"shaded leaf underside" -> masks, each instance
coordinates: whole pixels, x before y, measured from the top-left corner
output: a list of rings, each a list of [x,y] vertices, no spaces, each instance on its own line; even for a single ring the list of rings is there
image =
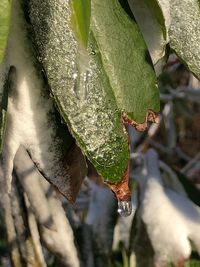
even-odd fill
[[[151,44],[148,43],[148,38],[151,39],[151,36],[156,35],[158,40],[160,34],[158,30],[160,26],[163,30],[163,37],[166,31],[167,42],[169,41],[170,46],[177,54],[180,59],[186,64],[190,71],[192,71],[197,78],[200,79],[200,49],[199,45],[200,41],[200,4],[198,0],[166,0],[168,1],[160,0],[151,0],[151,3],[145,6],[144,3],[140,2],[136,0],[129,0],[131,6],[133,7],[132,10],[135,16],[144,35],[147,35],[146,41],[149,48],[151,51]],[[137,7],[137,3],[139,8],[138,10],[142,11],[143,6],[146,14],[152,14],[148,18],[151,22],[155,22],[153,29],[150,23],[149,27],[142,18],[142,13],[137,12]],[[163,47],[163,42],[157,42],[157,50],[165,49],[166,42]],[[151,8],[156,5],[154,4],[158,5],[156,9]],[[159,19],[163,16],[164,21]]]
[[[145,2],[146,1],[129,0],[129,4],[143,34],[151,54],[154,64],[159,56],[158,51],[163,52],[168,41],[170,46],[177,54],[180,59],[186,64],[190,71],[192,71],[197,78],[200,79],[200,50],[199,46],[200,40],[200,4],[198,0],[169,0],[165,1],[161,0],[153,0]]]
[[[142,33],[146,42],[148,48],[155,68],[158,61],[164,57],[165,51],[165,47],[167,43],[167,37],[163,15],[156,1],[154,0],[150,1],[140,0],[128,0],[130,6],[135,18]],[[156,6],[156,8],[153,7]]]

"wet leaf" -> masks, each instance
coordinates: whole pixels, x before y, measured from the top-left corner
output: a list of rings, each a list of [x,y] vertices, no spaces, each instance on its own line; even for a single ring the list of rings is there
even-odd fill
[[[35,0],[28,1],[28,7],[32,30],[31,35],[38,52],[38,57],[46,74],[50,86],[60,112],[71,130],[72,135],[76,138],[79,146],[93,164],[99,173],[105,180],[116,181],[120,180],[128,164],[129,153],[127,136],[124,129],[121,119],[121,113],[118,109],[109,80],[101,62],[101,56],[92,33],[89,38],[89,49],[80,56],[79,41],[71,26],[71,11],[70,0],[63,3],[50,0],[43,1]],[[54,12],[52,17],[52,10],[58,10]],[[37,15],[39,11],[40,16]]]
[[[31,35],[37,51],[39,60],[43,68],[60,112],[71,130],[72,135],[76,138],[79,146],[93,164],[99,173],[106,181],[115,182],[120,181],[127,168],[129,155],[127,138],[121,117],[122,112],[124,122],[133,124],[142,130],[146,128],[148,119],[156,120],[157,116],[153,111],[158,112],[159,108],[159,99],[155,76],[148,54],[146,46],[135,22],[131,20],[117,1],[104,1],[92,0],[91,5],[91,31],[88,42],[88,51],[80,50],[81,39],[77,37],[77,33],[72,26],[74,22],[74,14],[71,10],[70,0],[63,4],[52,0],[40,1],[30,0],[27,7],[32,29]]]
[[[159,96],[156,84],[156,79],[149,54],[141,33],[137,25],[125,12],[117,0],[108,1],[106,0],[92,0],[91,3],[92,14],[91,19],[91,28],[99,50],[101,55],[103,66],[109,78],[110,83],[116,99],[117,103],[119,109],[124,112],[137,124],[145,122],[148,111],[152,110],[158,113],[159,109]]]
[[[38,1],[29,1],[28,5],[30,20],[33,28],[32,37],[38,52],[38,57],[45,71],[50,86],[60,111],[81,148],[100,174],[105,180],[115,182],[120,180],[127,168],[128,162],[128,142],[121,119],[121,112],[125,113],[124,119],[128,122],[129,115],[135,124],[144,122],[146,127],[148,110],[159,111],[159,100],[154,71],[146,56],[148,57],[147,49],[143,39],[135,23],[131,21],[117,1],[104,2],[92,1],[92,31],[89,38],[88,51],[79,51],[79,40],[71,26],[72,19],[70,1],[66,1],[65,5],[48,0],[42,2]],[[119,35],[124,42],[118,41]],[[111,50],[110,42],[114,43]],[[52,10],[59,10],[54,12],[52,17]],[[111,26],[106,28],[106,23]],[[39,11],[40,16],[36,16]],[[111,64],[114,71],[110,68]]]

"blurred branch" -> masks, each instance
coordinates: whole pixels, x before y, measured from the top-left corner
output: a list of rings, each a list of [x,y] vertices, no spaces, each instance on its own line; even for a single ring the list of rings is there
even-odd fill
[[[4,218],[7,232],[7,239],[9,246],[12,265],[16,267],[24,266],[31,267],[36,266],[41,267],[45,267],[46,265],[42,254],[37,252],[42,251],[40,241],[35,242],[35,236],[31,233],[27,212],[27,208],[24,200],[24,196],[19,184],[17,177],[14,176],[12,184],[12,190],[10,195],[9,195],[1,190],[1,203],[3,207],[4,214]],[[3,172],[1,167],[0,175],[3,180]],[[37,234],[37,228],[35,228],[34,234]],[[5,188],[0,188],[3,189],[5,192]]]
[[[154,252],[150,241],[147,232],[146,227],[144,223],[141,218],[140,212],[139,208],[135,214],[131,229],[130,236],[130,245],[129,249],[130,259],[130,267],[154,267]]]
[[[19,183],[16,177],[13,178],[12,191],[11,204],[12,210],[12,214],[15,226],[16,232],[16,236],[18,245],[23,263],[26,263],[26,266],[30,266],[31,267],[36,266],[45,267],[46,265],[43,256],[42,257],[38,257],[38,253],[37,255],[36,252],[33,241],[34,237],[32,237],[30,229],[30,225],[28,223],[28,216],[26,206],[23,195],[23,191],[21,191]],[[40,246],[40,251],[41,249],[41,244],[36,244]]]
[[[63,265],[69,267],[79,267],[79,262],[76,249],[74,243],[74,238],[72,230],[60,202],[57,197],[55,190],[47,183],[38,171],[34,164],[31,160],[29,156],[24,147],[20,146],[15,158],[15,170],[18,175],[29,200],[31,206],[35,212],[37,220],[41,228],[41,232],[42,238],[48,249],[57,255],[59,255],[59,258]]]
[[[182,173],[187,174],[187,173],[196,163],[200,163],[200,153],[198,153],[195,157],[190,160],[181,170]]]
[[[108,265],[108,261],[110,257],[112,250],[113,237],[114,227],[116,223],[117,219],[117,201],[111,191],[106,187],[101,187],[97,185],[93,182],[87,178],[87,182],[92,191],[91,198],[88,213],[85,222],[91,227],[94,247],[93,249],[95,258],[95,267],[99,267]]]
[[[169,101],[164,107],[162,112],[164,124],[165,126],[167,142],[167,146],[168,148],[172,148],[176,147],[176,139],[177,139],[175,123],[174,117],[173,102],[171,101]]]

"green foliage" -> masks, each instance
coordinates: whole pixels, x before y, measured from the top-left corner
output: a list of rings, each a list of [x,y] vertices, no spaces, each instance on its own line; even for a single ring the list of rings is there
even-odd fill
[[[43,7],[44,3],[30,1],[30,18],[36,37],[34,41],[40,55],[40,60],[47,75],[48,81],[60,112],[82,150],[95,167],[99,173],[105,180],[115,182],[120,180],[128,165],[129,156],[128,141],[121,117],[121,112],[125,111],[138,122],[144,122],[148,109],[159,110],[159,97],[154,73],[151,65],[146,60],[147,50],[142,37],[135,23],[131,21],[117,1],[105,2],[92,0],[92,24],[88,44],[88,51],[79,51],[83,39],[77,38],[77,33],[72,26],[75,20],[71,16],[71,6],[66,4],[60,13],[53,18],[50,13],[44,12]],[[76,7],[76,15],[89,13],[85,8],[89,9],[89,4],[80,10]],[[80,27],[81,18],[77,25],[83,37],[86,31]],[[48,1],[50,11],[57,4]],[[51,37],[51,42],[47,42],[49,37],[44,35],[45,30]],[[36,13],[39,9],[40,15],[40,22],[36,18]],[[58,48],[57,40],[62,40]],[[117,41],[119,37],[125,41]],[[107,30],[102,32],[102,26]],[[111,41],[114,46],[109,46]],[[43,43],[48,43],[44,48]],[[48,30],[44,29],[47,24]],[[100,38],[103,33],[104,39]],[[106,8],[100,7],[104,4]],[[56,30],[59,24],[59,31]],[[113,25],[107,28],[106,25]],[[113,72],[109,65],[113,67]]]
[[[148,110],[159,111],[159,97],[158,90],[156,86],[156,79],[146,45],[136,23],[128,16],[122,8],[117,0],[92,0],[92,7],[91,28],[101,55],[103,66],[109,79],[112,89],[114,93],[119,110],[127,112],[131,119],[138,123],[143,123],[145,120],[146,114]]]
[[[8,0],[1,0],[0,3],[0,64],[2,60],[3,59],[5,47],[6,45],[8,32],[9,26],[10,8],[10,4]]]
[[[90,24],[91,8],[91,0],[73,0],[72,3],[72,8],[73,12],[72,19],[72,27],[74,27],[77,34],[77,38],[78,38],[80,42],[82,42],[86,49],[88,41]]]

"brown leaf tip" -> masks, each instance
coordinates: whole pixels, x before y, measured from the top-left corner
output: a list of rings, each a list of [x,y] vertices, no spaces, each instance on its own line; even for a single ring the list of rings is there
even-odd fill
[[[129,188],[129,181],[128,168],[127,168],[122,177],[120,181],[116,183],[106,182],[105,183],[109,186],[116,196],[119,201],[131,201],[131,194]]]
[[[122,120],[124,124],[128,124],[131,125],[136,128],[136,130],[140,131],[144,131],[146,130],[148,125],[147,122],[149,121],[155,123],[159,123],[160,119],[160,114],[157,112],[152,111],[154,110],[149,109],[147,112],[145,119],[146,120],[142,123],[138,123],[136,122],[128,116],[129,115],[125,112],[122,113]]]
[[[155,112],[152,110],[148,110],[147,115],[147,121],[149,121],[155,123],[159,123],[160,121],[160,113],[159,112]]]

